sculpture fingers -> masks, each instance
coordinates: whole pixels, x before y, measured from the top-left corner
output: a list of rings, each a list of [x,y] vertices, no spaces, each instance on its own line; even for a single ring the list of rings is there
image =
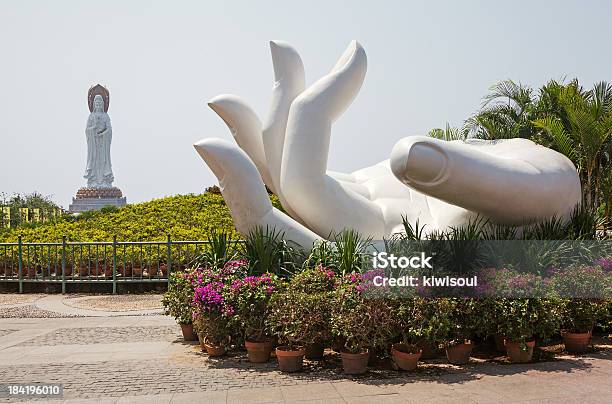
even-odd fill
[[[281,190],[292,209],[296,212],[306,225],[322,237],[348,228],[352,228],[372,237],[381,238],[385,235],[385,228],[382,209],[364,196],[351,188],[360,184],[348,185],[327,175],[327,160],[332,123],[350,104],[359,91],[365,75],[367,62],[364,50],[357,42],[353,41],[330,73],[319,80],[297,97],[292,104],[289,113],[281,169]]]
[[[255,165],[261,177],[266,185],[275,192],[276,191],[269,171],[264,149],[262,137],[262,124],[257,115],[247,103],[241,98],[235,95],[227,94],[223,94],[213,98],[208,102],[208,106],[219,115],[228,127],[234,139],[241,149],[245,151]]]
[[[305,88],[305,77],[304,66],[300,56],[296,50],[287,43],[279,41],[271,41],[270,46],[274,72],[274,83],[268,116],[262,132],[264,152],[273,184],[277,194],[283,202],[280,180],[283,149],[288,116],[291,104],[294,100]]]
[[[490,148],[487,144],[456,141],[451,142],[419,136],[403,138],[394,146],[391,156],[391,168],[395,176],[406,185],[427,195],[481,214],[499,223],[517,225],[554,217],[567,217],[580,201],[580,182],[574,166],[565,156],[524,139],[514,139]]]
[[[193,145],[195,149],[217,177],[222,194],[230,210],[236,229],[243,234],[247,234],[257,226],[269,227],[284,232],[284,238],[295,242],[307,249],[312,247],[313,243],[320,238],[312,232],[272,206],[260,175],[257,168],[244,151],[228,142],[221,139],[205,139]]]

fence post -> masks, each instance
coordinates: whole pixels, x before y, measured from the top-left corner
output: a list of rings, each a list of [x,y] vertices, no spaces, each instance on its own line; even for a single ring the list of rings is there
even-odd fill
[[[66,273],[66,247],[67,245],[66,240],[66,236],[62,236],[62,260],[61,264],[62,270],[62,294],[66,294],[66,281],[65,277]]]
[[[171,276],[172,268],[171,243],[172,245],[170,233],[167,236],[167,286],[169,289]]]
[[[22,244],[22,237],[20,234],[18,237],[18,267],[19,289],[19,294],[23,293],[23,278],[22,273],[23,269]]]
[[[117,238],[115,234],[113,237],[113,294],[117,294],[116,285],[116,280],[117,260]]]

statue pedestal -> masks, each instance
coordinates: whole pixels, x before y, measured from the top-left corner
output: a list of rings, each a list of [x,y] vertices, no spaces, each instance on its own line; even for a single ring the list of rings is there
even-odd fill
[[[69,212],[73,213],[77,213],[94,210],[99,210],[106,206],[111,206],[122,207],[126,205],[126,197],[123,197],[121,190],[115,187],[110,188],[82,188],[77,191],[76,197],[72,199],[72,203],[69,207]]]

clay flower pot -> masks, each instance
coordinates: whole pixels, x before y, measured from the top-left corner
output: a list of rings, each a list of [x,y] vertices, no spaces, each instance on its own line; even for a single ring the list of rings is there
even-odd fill
[[[590,343],[591,337],[592,335],[590,331],[586,333],[573,333],[565,332],[561,334],[563,338],[566,350],[571,353],[582,353],[586,351]]]
[[[364,374],[367,370],[367,366],[369,358],[369,350],[361,353],[356,353],[340,352],[343,364],[344,374]]]
[[[142,277],[143,273],[143,269],[141,268],[133,268],[132,271],[133,277],[138,277],[138,278]]]
[[[323,358],[324,354],[324,345],[319,343],[313,343],[315,344],[310,344],[306,345],[305,350],[305,357],[310,360],[319,360]]]
[[[498,333],[494,335],[494,339],[496,350],[499,352],[504,352],[506,351],[505,342],[505,336],[501,334]]]
[[[391,350],[392,356],[395,363],[399,369],[411,371],[416,369],[417,365],[423,351],[419,349],[417,353],[412,353],[410,347],[405,344],[393,344]]]
[[[132,268],[129,266],[127,266],[118,270],[119,274],[124,277],[131,277],[132,275]]]
[[[36,278],[36,270],[37,269],[33,268],[22,269],[24,276],[30,279],[32,279]]]
[[[85,277],[89,275],[89,272],[87,267],[85,266],[80,266],[78,270],[79,277]]]
[[[195,333],[193,329],[193,324],[180,324],[181,329],[183,337],[185,341],[197,341],[198,337]]]
[[[446,352],[447,359],[449,363],[457,365],[461,365],[469,363],[469,359],[471,352],[473,348],[471,341],[466,341],[466,342],[447,347]]]
[[[277,347],[275,351],[278,362],[279,369],[284,372],[296,372],[302,369],[304,354],[305,356],[305,350],[301,347],[297,347],[293,350],[289,350],[287,346],[281,346]]]
[[[253,363],[264,363],[269,361],[270,357],[273,347],[273,343],[271,340],[263,342],[255,342],[246,340],[245,343],[245,347],[247,351],[248,360]]]
[[[525,343],[526,347],[525,349],[521,349],[521,342],[513,342],[506,340],[505,343],[506,348],[508,357],[511,363],[526,363],[531,361],[533,354],[533,350],[535,346],[535,341],[530,341]]]
[[[209,356],[210,357],[217,357],[222,356],[226,353],[226,349],[224,345],[220,345],[214,344],[211,342],[206,338],[205,338],[203,343],[205,350]]]

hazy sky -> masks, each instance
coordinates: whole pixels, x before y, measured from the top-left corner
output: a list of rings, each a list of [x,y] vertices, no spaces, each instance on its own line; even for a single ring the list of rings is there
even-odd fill
[[[192,148],[193,142],[206,137],[232,138],[222,122],[205,102],[219,93],[235,93],[245,98],[263,119],[266,114],[273,78],[268,40],[283,39],[295,46],[304,60],[308,84],[330,70],[351,39],[360,41],[368,54],[368,73],[358,98],[333,127],[329,169],[349,171],[387,158],[394,143],[403,136],[426,133],[430,128],[459,124],[479,107],[483,95],[494,82],[509,78],[536,86],[551,78],[578,77],[586,87],[599,80],[612,80],[612,2],[603,1],[332,1],[108,1],[0,1],[0,192],[38,192],[49,194],[66,208],[78,188],[86,184],[82,177],[86,160],[85,125],[89,113],[85,99],[89,87],[98,82],[109,87],[111,98],[109,113],[113,127],[112,160],[116,184],[132,203],[179,193],[199,192],[217,181]]]

